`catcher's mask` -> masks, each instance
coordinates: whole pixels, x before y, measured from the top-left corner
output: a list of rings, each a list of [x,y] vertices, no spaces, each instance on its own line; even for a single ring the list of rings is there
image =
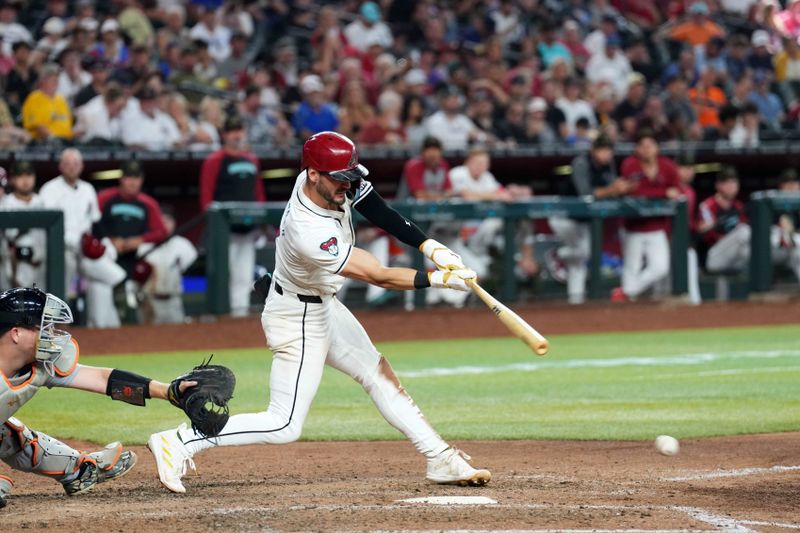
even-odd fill
[[[55,375],[54,364],[61,356],[65,347],[70,343],[71,333],[55,328],[57,324],[68,324],[73,322],[73,315],[68,305],[63,301],[52,294],[46,293],[37,288],[16,288],[10,289],[0,294],[0,324],[13,327],[20,326],[39,329],[36,342],[35,353],[36,360],[42,363],[48,374]]]

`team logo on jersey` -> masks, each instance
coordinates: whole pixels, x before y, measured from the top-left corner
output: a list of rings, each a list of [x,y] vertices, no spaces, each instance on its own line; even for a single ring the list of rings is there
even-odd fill
[[[336,237],[332,237],[324,242],[320,244],[320,249],[324,250],[333,256],[338,256],[339,250],[338,245],[338,241]]]

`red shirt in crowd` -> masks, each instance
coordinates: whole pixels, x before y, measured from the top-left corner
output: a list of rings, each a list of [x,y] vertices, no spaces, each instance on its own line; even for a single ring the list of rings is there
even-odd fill
[[[443,193],[452,189],[451,183],[449,179],[449,164],[443,159],[439,162],[439,166],[434,169],[429,169],[421,158],[415,158],[406,162],[403,173],[410,197],[417,197],[419,193],[425,192],[432,193]]]
[[[649,178],[645,174],[639,158],[633,155],[626,158],[621,165],[621,173],[623,178],[636,184],[634,189],[628,194],[632,197],[651,199],[667,199],[666,191],[670,188],[680,189],[681,185],[677,166],[671,159],[661,156],[657,157],[657,173],[653,178]],[[627,231],[634,232],[650,232],[662,230],[669,232],[672,220],[668,217],[650,217],[648,218],[626,218],[623,223]]]
[[[709,247],[714,245],[727,234],[732,231],[740,224],[748,223],[743,203],[738,200],[734,200],[728,208],[723,208],[718,201],[716,194],[701,202],[699,209],[699,218],[705,223],[714,223],[713,228],[702,235],[704,241]]]

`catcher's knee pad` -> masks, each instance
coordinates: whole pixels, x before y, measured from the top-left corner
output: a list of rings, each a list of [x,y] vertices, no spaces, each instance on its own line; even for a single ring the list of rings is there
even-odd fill
[[[81,453],[67,445],[45,434],[32,431],[18,420],[12,417],[3,424],[3,438],[0,444],[0,458],[14,469],[49,476],[62,482],[74,479],[78,476],[81,463],[87,461],[94,463],[94,459],[85,459]]]

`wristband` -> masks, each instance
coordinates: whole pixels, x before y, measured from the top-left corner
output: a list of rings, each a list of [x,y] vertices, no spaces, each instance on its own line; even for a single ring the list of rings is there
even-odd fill
[[[417,271],[414,278],[414,289],[422,289],[429,288],[431,285],[428,274],[423,271]]]
[[[149,385],[152,380],[149,378],[123,370],[113,369],[109,377],[106,390],[106,394],[114,400],[124,401],[133,405],[141,406],[145,406],[145,400],[150,398]]]

